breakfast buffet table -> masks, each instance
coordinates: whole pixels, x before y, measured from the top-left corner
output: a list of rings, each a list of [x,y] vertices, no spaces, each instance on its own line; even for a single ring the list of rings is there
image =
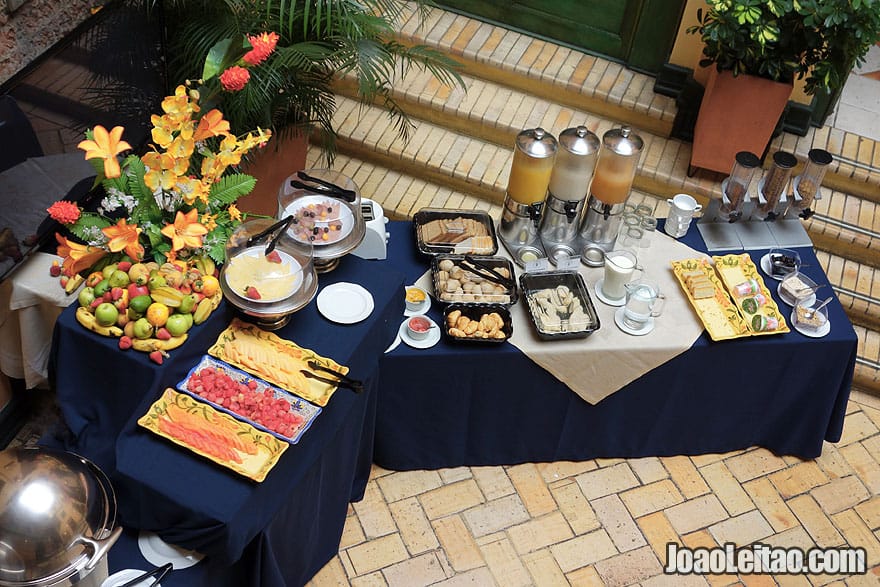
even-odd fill
[[[336,553],[349,502],[361,498],[373,461],[384,468],[403,470],[543,461],[723,452],[758,445],[780,454],[811,458],[820,454],[823,442],[840,438],[856,353],[856,335],[837,300],[830,305],[831,333],[818,340],[794,332],[713,343],[704,332],[686,352],[655,368],[596,404],[588,403],[512,345],[455,344],[443,340],[427,350],[400,344],[385,353],[403,320],[404,285],[415,282],[428,269],[429,259],[416,251],[411,223],[391,222],[387,261],[367,261],[348,255],[334,271],[320,276],[320,288],[339,281],[359,283],[371,293],[376,306],[368,319],[353,325],[334,324],[320,315],[313,300],[276,334],[351,367],[351,375],[366,382],[362,395],[340,388],[298,444],[291,446],[262,483],[254,483],[144,430],[136,422],[167,387],[174,387],[196,363],[234,316],[224,302],[161,367],[150,362],[144,353],[118,351],[115,340],[101,338],[77,325],[72,306],[60,316],[54,333],[51,370],[60,407],[71,433],[55,442],[90,459],[108,473],[116,489],[121,523],[130,530],[153,530],[164,540],[208,555],[198,566],[166,576],[162,585],[296,585],[304,583]],[[141,564],[129,539],[111,558],[111,568]],[[801,249],[806,272],[819,283],[828,284],[813,252]],[[684,239],[694,249],[705,250],[694,227]],[[435,300],[428,314],[439,322],[442,310]],[[578,360],[591,361],[589,337]],[[651,336],[665,336],[663,315]],[[516,322],[513,329],[530,329],[528,322]]]
[[[443,341],[426,351],[401,346],[384,356],[380,371],[380,394],[374,458],[378,465],[393,470],[430,469],[468,465],[489,465],[612,457],[632,457],[718,453],[762,445],[778,454],[812,459],[821,453],[823,441],[840,440],[857,350],[857,338],[837,298],[828,306],[832,332],[822,339],[809,338],[797,332],[715,342],[704,332],[687,352],[656,368],[595,405],[586,402],[511,345],[454,344]],[[388,262],[404,273],[411,284],[423,274],[429,262],[417,252],[410,223],[390,223],[391,241]],[[800,249],[805,273],[830,290],[827,279],[811,249]],[[694,225],[682,241],[700,252],[706,248]],[[664,336],[664,324],[672,321],[661,314],[650,336]],[[590,361],[590,340],[583,340],[583,361]],[[775,281],[765,278],[780,308],[788,308],[775,296]],[[436,303],[428,314],[441,321],[441,310]],[[514,329],[531,329],[531,323],[514,323]],[[755,263],[767,251],[751,251]],[[684,296],[680,291],[665,292],[667,296]],[[668,265],[645,270],[669,271]],[[612,321],[600,328],[617,328]]]
[[[120,523],[127,528],[154,531],[165,541],[208,555],[198,566],[168,575],[161,585],[212,586],[270,585],[301,585],[336,554],[349,502],[361,498],[370,472],[378,381],[378,359],[397,329],[403,309],[403,276],[391,267],[348,256],[333,273],[321,276],[321,287],[340,281],[358,282],[372,293],[375,308],[367,320],[353,325],[332,324],[320,316],[313,301],[276,334],[350,367],[350,375],[365,382],[362,394],[339,388],[298,443],[289,447],[263,482],[255,483],[167,441],[140,427],[136,421],[165,390],[183,379],[234,316],[228,304],[222,304],[205,323],[191,330],[190,339],[159,366],[149,361],[145,353],[118,351],[117,340],[99,337],[76,324],[73,305],[63,312],[56,325],[51,367],[59,404],[71,436],[60,439],[64,447],[92,460],[108,474],[116,491]],[[138,568],[137,549],[129,548],[130,557],[111,556],[111,564]]]

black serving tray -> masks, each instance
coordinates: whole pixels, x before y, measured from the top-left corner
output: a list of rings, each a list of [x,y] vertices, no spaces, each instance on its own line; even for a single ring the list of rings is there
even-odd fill
[[[444,311],[441,327],[444,337],[451,342],[462,343],[489,344],[500,344],[508,340],[511,336],[513,331],[511,315],[507,307],[499,305],[450,304]],[[477,321],[485,314],[496,313],[501,316],[504,325],[499,329],[505,334],[504,338],[487,338],[455,336],[449,333],[450,328],[448,317],[454,311],[460,311],[461,315]]]
[[[446,254],[452,254],[495,255],[498,250],[498,242],[493,221],[487,212],[476,210],[442,209],[438,208],[422,208],[413,216],[413,224],[418,249],[421,253],[429,255]],[[464,229],[459,235],[463,238],[467,233],[467,225],[473,222],[477,222],[485,228],[486,237],[476,242],[468,238],[458,243],[451,242],[447,243],[432,239],[429,228],[434,221],[463,221],[454,225],[452,231],[448,234],[450,238],[455,238],[457,228]]]
[[[527,306],[532,323],[539,337],[545,340],[553,340],[579,338],[585,338],[600,328],[600,321],[591,298],[581,275],[575,271],[551,271],[549,272],[525,273],[520,276],[520,284],[523,297]],[[554,290],[560,286],[565,286],[571,291],[579,302],[585,316],[579,320],[563,321],[558,324],[545,318],[546,314],[542,308],[543,304],[539,302],[540,292],[544,290]],[[555,305],[552,301],[548,300],[551,305]]]
[[[506,269],[509,275],[510,283],[505,294],[484,293],[474,294],[473,292],[451,293],[444,291],[441,285],[441,266],[446,261],[452,262],[456,267],[466,262],[465,256],[459,255],[438,255],[433,258],[431,265],[432,282],[435,298],[443,303],[476,304],[495,304],[508,307],[516,303],[518,297],[514,266],[510,260],[501,256],[474,257],[475,262],[489,267],[495,270],[502,268]],[[501,285],[481,277],[469,270],[462,267],[463,271],[469,276],[471,283],[490,283],[494,285]]]

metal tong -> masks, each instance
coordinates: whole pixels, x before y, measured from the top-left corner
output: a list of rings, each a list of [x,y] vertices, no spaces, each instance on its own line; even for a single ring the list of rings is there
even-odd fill
[[[355,191],[341,187],[337,185],[322,179],[310,176],[303,171],[298,171],[297,176],[304,181],[291,180],[290,185],[295,188],[307,190],[331,197],[342,199],[348,202],[354,202],[358,196]],[[309,185],[302,182],[310,182],[316,185]]]
[[[310,369],[325,372],[332,375],[334,377],[324,377],[306,370],[301,370],[301,373],[307,377],[329,384],[348,388],[357,393],[363,392],[363,382],[349,377],[332,368],[323,366],[315,361],[311,360],[307,363]]]
[[[150,585],[156,585],[173,567],[173,563],[166,563],[166,564],[155,568],[140,575],[135,577],[121,585],[118,587],[131,587],[140,583],[151,577],[156,577]]]
[[[488,280],[497,284],[501,285],[511,291],[514,286],[514,281],[498,273],[494,267],[474,258],[469,255],[465,255],[464,262],[460,264],[467,270]]]
[[[262,239],[272,234],[264,254],[268,255],[273,251],[279,240],[294,219],[294,215],[289,215],[280,221],[270,226],[264,230],[248,238],[246,242],[246,246],[251,246]]]

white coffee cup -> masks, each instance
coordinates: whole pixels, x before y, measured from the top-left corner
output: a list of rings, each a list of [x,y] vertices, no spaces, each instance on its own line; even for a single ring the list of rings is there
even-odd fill
[[[702,206],[691,196],[687,194],[677,194],[672,198],[666,200],[670,206],[665,226],[665,232],[671,236],[678,238],[687,233],[689,226],[694,214],[702,209]]]
[[[637,259],[634,253],[628,250],[615,250],[605,253],[604,273],[604,277],[601,289],[604,296],[610,300],[619,300],[624,298],[625,294],[625,284],[630,281],[633,274],[636,270],[641,272],[641,268],[637,264]]]

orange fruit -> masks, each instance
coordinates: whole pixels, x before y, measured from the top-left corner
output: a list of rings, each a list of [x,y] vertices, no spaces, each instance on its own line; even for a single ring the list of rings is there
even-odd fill
[[[153,302],[147,309],[145,316],[150,324],[157,328],[162,326],[166,323],[170,313],[170,310],[168,306],[159,302]]]
[[[213,276],[202,276],[202,288],[201,293],[207,297],[211,297],[218,291],[220,286],[219,282],[217,278]]]

